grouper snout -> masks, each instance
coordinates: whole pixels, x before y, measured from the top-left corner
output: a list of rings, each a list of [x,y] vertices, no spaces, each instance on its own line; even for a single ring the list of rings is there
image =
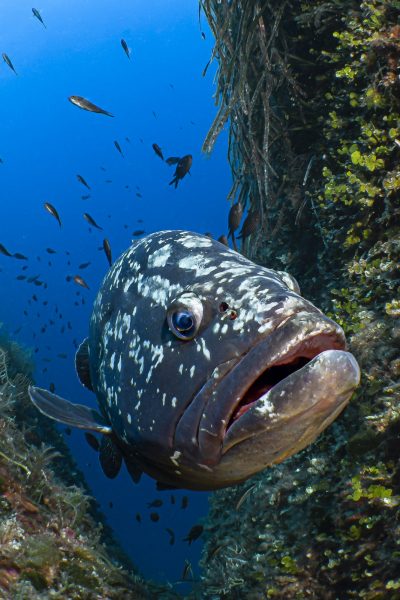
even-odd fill
[[[341,327],[318,311],[314,312],[302,311],[282,321],[276,329],[237,360],[226,364],[219,381],[205,385],[190,407],[193,416],[196,404],[201,417],[197,426],[198,435],[191,448],[182,448],[182,452],[197,453],[197,462],[205,468],[209,468],[208,478],[213,476],[221,483],[225,478],[239,482],[267,467],[280,462],[307,446],[337,417],[347,404],[360,379],[359,367],[353,355],[346,351],[345,337]],[[177,438],[181,440],[180,431],[185,431],[185,414],[178,425]]]

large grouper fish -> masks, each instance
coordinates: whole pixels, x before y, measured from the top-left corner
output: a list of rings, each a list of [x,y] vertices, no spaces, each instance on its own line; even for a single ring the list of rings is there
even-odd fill
[[[68,401],[39,387],[29,387],[30,399],[42,413],[64,424],[101,433],[100,462],[106,475],[115,478],[123,461],[135,482],[144,471],[157,480],[160,488],[180,487],[198,490],[211,490],[239,483],[269,466],[280,462],[307,446],[341,413],[359,382],[360,372],[355,358],[346,350],[344,331],[311,303],[300,296],[297,282],[288,274],[259,266],[220,243],[198,234],[185,231],[161,231],[134,242],[111,267],[104,279],[94,304],[88,336],[76,354],[76,369],[81,382],[96,394],[100,412]]]

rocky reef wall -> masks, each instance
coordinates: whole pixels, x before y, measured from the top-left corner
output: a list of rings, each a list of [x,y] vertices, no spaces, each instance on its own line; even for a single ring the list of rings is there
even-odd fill
[[[232,1],[204,0],[200,3],[216,38],[213,56],[218,61],[217,92],[218,114],[203,147],[209,152],[221,128],[230,120],[229,157],[234,179],[229,201],[239,201],[258,216],[260,225],[243,251],[258,263],[291,272],[299,281],[304,294],[345,328],[350,348],[362,367],[362,386],[342,416],[307,450],[238,487],[213,495],[203,558],[204,579],[201,589],[204,598],[285,598],[394,600],[400,598],[399,504],[400,500],[400,266],[400,4],[397,0]]]
[[[37,411],[28,399],[27,388],[32,379],[33,365],[31,354],[2,333],[0,337],[0,599],[37,600],[47,598],[96,600],[100,599],[149,600],[156,598],[167,600],[178,597],[166,587],[143,580],[113,538],[109,529],[103,522],[95,501],[90,495],[66,445],[52,422]]]

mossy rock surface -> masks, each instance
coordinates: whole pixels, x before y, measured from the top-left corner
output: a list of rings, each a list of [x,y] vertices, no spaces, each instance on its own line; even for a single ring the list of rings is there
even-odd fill
[[[400,3],[394,0],[269,2],[245,4],[235,0],[223,6],[215,0],[201,2],[216,36],[219,61],[218,82],[219,114],[230,117],[230,159],[234,175],[231,202],[238,199],[250,209],[260,211],[263,226],[241,250],[260,264],[288,271],[298,279],[303,294],[344,327],[351,351],[356,355],[362,370],[362,385],[345,412],[310,448],[242,485],[213,495],[202,562],[205,578],[202,587],[205,598],[386,599],[400,599],[399,505],[400,501],[400,153]],[[251,490],[238,511],[234,507],[250,486]]]

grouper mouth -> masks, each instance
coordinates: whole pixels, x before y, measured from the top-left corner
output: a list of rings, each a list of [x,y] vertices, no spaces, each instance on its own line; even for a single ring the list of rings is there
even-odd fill
[[[288,450],[290,456],[297,443],[296,438],[305,440],[302,447],[314,439],[342,410],[359,382],[359,368],[353,356],[345,350],[345,337],[342,328],[321,313],[302,312],[288,319],[243,355],[217,368],[210,381],[195,398],[181,420],[175,433],[175,441],[183,440],[181,434],[189,431],[189,421],[197,421],[196,433],[191,438],[194,444],[190,453],[197,456],[198,465],[213,469],[218,465],[225,455],[231,453],[234,446],[239,446],[243,441],[271,430],[286,429]]]
[[[318,334],[302,341],[296,346],[290,350],[288,354],[279,358],[273,363],[267,366],[265,370],[252,382],[244,393],[240,400],[234,407],[227,424],[226,431],[230,429],[231,425],[244,414],[261,399],[276,385],[311,362],[314,358],[324,351],[329,349],[344,350],[345,345],[343,341],[335,338],[328,334]]]

